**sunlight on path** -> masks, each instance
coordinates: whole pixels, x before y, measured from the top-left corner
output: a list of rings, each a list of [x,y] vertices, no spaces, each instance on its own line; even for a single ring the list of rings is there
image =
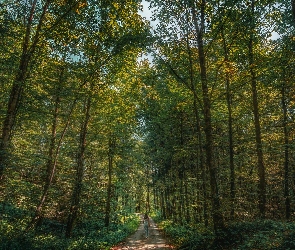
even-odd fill
[[[142,223],[140,225],[137,231],[132,235],[128,238],[127,238],[125,243],[123,243],[118,246],[112,248],[112,250],[144,250],[148,249],[155,250],[164,250],[173,249],[172,247],[168,245],[166,241],[160,233],[156,225],[152,219],[150,219],[150,234],[149,238],[146,239],[144,233],[144,227]],[[141,222],[142,220],[142,215],[141,217]]]

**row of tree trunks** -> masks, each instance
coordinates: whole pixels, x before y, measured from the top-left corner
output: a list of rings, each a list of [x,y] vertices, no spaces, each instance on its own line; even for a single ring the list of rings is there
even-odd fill
[[[198,58],[195,58],[190,47],[190,40],[193,37],[190,30],[191,26],[184,26],[187,30],[183,30],[182,36],[185,31],[188,33],[186,39],[187,41],[188,62],[189,68],[186,78],[177,73],[171,64],[167,65],[169,69],[178,81],[185,84],[193,93],[194,109],[196,116],[197,124],[199,120],[198,115],[199,110],[203,108],[204,122],[204,131],[196,129],[199,140],[200,150],[200,157],[203,156],[202,152],[204,143],[202,139],[203,131],[205,135],[205,148],[206,162],[201,158],[198,159],[198,166],[204,170],[203,183],[206,185],[206,174],[208,170],[210,181],[210,195],[212,204],[212,218],[215,230],[223,229],[224,227],[222,208],[220,201],[217,179],[217,164],[214,160],[213,150],[214,140],[212,135],[211,108],[211,104],[208,79],[207,74],[207,65],[205,49],[203,37],[205,33],[206,19],[205,14],[206,2],[201,0],[197,7],[191,2],[184,6],[189,6],[190,14],[186,20],[193,20],[194,29],[193,34],[196,38]],[[256,167],[258,178],[258,208],[260,217],[265,219],[266,209],[266,183],[261,124],[259,101],[259,87],[256,56],[255,48],[257,44],[258,33],[256,31],[256,9],[259,2],[252,0],[246,7],[247,22],[249,28],[246,36],[248,55],[247,55],[249,79],[252,101],[256,151],[255,154],[257,160]],[[219,30],[222,40],[225,72],[224,76],[226,100],[228,116],[227,128],[228,138],[230,193],[230,201],[231,205],[230,212],[230,217],[232,221],[235,215],[236,183],[236,173],[234,157],[234,135],[233,122],[232,99],[231,78],[229,70],[231,66],[230,63],[230,45],[226,42],[225,28],[223,24]],[[284,112],[284,130],[285,160],[284,167],[285,171],[284,184],[284,191],[286,211],[286,218],[290,218],[289,179],[289,146],[288,128],[287,123],[288,119],[287,114],[288,110],[283,88],[282,90],[282,105]],[[195,87],[200,79],[201,85],[203,99],[200,101],[196,93]],[[195,64],[196,60],[198,62],[200,71],[198,75],[200,78],[194,76]],[[206,186],[201,189],[204,191],[203,198],[207,202]],[[162,204],[166,207],[163,210],[167,218],[168,208],[168,204]],[[204,206],[204,210],[208,212],[208,208]],[[292,1],[292,6],[294,11],[294,1]],[[165,192],[171,193],[166,188]],[[184,213],[180,209],[178,213]],[[197,129],[202,126],[196,125]],[[161,203],[166,203],[164,199]],[[188,78],[190,82],[186,82]],[[185,188],[181,185],[180,188]]]
[[[37,27],[34,34],[32,30],[33,20],[37,3],[37,0],[34,0],[31,6],[29,15],[27,19],[26,30],[23,42],[22,48],[22,52],[18,69],[15,79],[13,83],[8,102],[6,115],[2,127],[2,135],[0,143],[0,179],[3,179],[5,166],[8,160],[7,158],[8,156],[7,152],[9,145],[11,133],[16,119],[18,110],[21,100],[22,93],[24,88],[28,73],[29,64],[35,51],[37,47],[40,36],[40,32],[45,19],[45,15],[48,9],[51,0],[47,0],[44,5],[42,13],[39,19]]]
[[[36,10],[39,1],[35,0],[31,1],[31,5],[28,17],[24,17],[25,23],[25,29],[23,41],[22,46],[22,52],[20,58],[18,69],[14,79],[10,93],[5,116],[2,126],[1,130],[0,147],[0,180],[2,180],[4,176],[4,171],[8,161],[8,151],[11,138],[12,131],[17,117],[19,106],[20,106],[23,92],[26,85],[26,80],[29,74],[29,68],[31,65],[32,59],[34,56],[37,48],[40,44],[41,37],[48,32],[58,25],[66,15],[68,15],[72,8],[76,3],[69,4],[67,11],[61,16],[52,25],[49,29],[47,26],[47,29],[42,36],[42,29],[44,29],[44,23],[46,20],[46,15],[51,4],[53,0],[46,0],[42,8],[37,25],[35,29],[33,29],[34,23],[34,17],[37,16]]]
[[[34,216],[31,221],[28,225],[26,231],[33,228],[34,226],[39,224],[39,222],[42,218],[42,209],[45,203],[55,174],[57,163],[58,158],[63,139],[65,135],[71,120],[71,116],[74,110],[76,104],[76,100],[74,100],[70,108],[67,118],[66,122],[62,131],[60,137],[57,142],[56,133],[57,135],[58,121],[59,109],[61,102],[60,95],[61,91],[61,86],[63,82],[63,70],[62,68],[60,75],[59,83],[58,84],[55,95],[55,104],[53,116],[52,120],[51,137],[48,153],[48,159],[44,181],[43,193],[42,194],[39,203],[36,208]]]

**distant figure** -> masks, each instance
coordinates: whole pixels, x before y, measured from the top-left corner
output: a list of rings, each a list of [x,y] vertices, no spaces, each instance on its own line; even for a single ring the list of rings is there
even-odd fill
[[[145,237],[148,238],[149,236],[149,228],[150,224],[149,215],[148,217],[147,213],[145,213],[143,223],[144,223]]]

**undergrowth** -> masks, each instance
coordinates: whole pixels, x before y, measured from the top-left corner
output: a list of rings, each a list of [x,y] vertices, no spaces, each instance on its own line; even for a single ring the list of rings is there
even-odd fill
[[[2,214],[0,222],[0,250],[108,250],[112,246],[125,239],[129,235],[136,231],[139,224],[139,218],[135,215],[131,215],[125,218],[121,221],[116,221],[116,223],[111,223],[108,228],[104,227],[103,221],[95,221],[83,222],[76,226],[71,238],[67,239],[64,237],[65,225],[51,220],[44,220],[41,227],[39,227],[35,230],[32,230],[27,233],[24,233],[29,217],[24,211],[19,211],[11,209],[8,214]]]
[[[224,249],[229,250],[291,250],[295,249],[295,223],[267,220],[259,220],[251,222],[244,222],[234,223],[230,225],[223,231],[218,233],[218,236],[201,225],[189,226],[191,225],[177,225],[168,220],[165,220],[158,223],[168,237],[173,240],[174,245],[180,250],[220,250]]]

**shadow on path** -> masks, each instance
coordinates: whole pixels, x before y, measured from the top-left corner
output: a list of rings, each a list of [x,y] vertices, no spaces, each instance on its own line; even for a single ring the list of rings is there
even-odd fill
[[[163,236],[161,235],[157,226],[151,218],[150,219],[149,237],[146,240],[145,235],[143,223],[141,223],[138,229],[135,233],[127,238],[126,241],[115,247],[111,248],[113,250],[148,250],[146,249],[153,250],[164,250],[173,249],[173,247],[169,245]],[[141,222],[143,221],[143,218],[141,214],[140,217]]]

